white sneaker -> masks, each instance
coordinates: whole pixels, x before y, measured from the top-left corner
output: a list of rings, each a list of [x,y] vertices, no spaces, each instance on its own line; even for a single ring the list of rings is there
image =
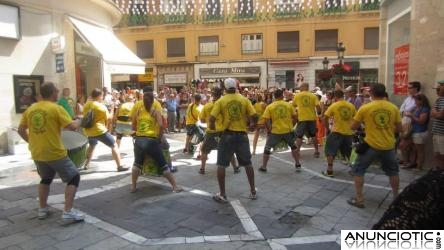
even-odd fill
[[[74,209],[69,210],[71,211],[64,211],[62,215],[62,221],[67,222],[74,222],[83,221],[85,216],[81,213]]]
[[[48,217],[49,215],[49,211],[48,207],[44,207],[46,208],[39,208],[38,211],[38,219],[42,220]]]

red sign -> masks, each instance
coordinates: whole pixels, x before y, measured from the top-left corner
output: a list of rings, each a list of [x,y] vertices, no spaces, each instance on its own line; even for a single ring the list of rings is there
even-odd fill
[[[394,94],[406,95],[408,92],[408,77],[409,55],[409,45],[407,44],[395,48],[394,71]]]

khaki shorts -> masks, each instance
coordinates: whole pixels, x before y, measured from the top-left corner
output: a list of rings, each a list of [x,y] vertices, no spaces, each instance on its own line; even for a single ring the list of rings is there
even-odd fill
[[[424,131],[426,132],[413,133],[412,135],[412,139],[414,144],[425,144],[425,143],[427,139],[429,134],[428,131]]]
[[[434,134],[433,137],[433,145],[434,153],[439,153],[440,155],[444,155],[444,135],[440,135]]]

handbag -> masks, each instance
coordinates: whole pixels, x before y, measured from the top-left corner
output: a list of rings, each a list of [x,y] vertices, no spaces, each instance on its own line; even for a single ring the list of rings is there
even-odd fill
[[[82,119],[80,125],[80,126],[84,128],[91,128],[93,126],[94,122],[94,112],[91,108],[87,113]]]
[[[411,137],[411,136],[413,132],[412,128],[412,124],[410,123],[406,123],[402,124],[401,134],[400,132],[400,134],[401,138],[406,139],[410,137]]]

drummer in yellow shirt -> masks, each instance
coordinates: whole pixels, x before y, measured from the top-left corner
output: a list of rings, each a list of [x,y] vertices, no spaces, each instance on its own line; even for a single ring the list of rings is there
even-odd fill
[[[267,105],[266,104],[263,100],[263,95],[262,93],[258,93],[256,97],[257,98],[256,102],[253,106],[258,116],[258,123],[255,130],[253,140],[253,149],[252,154],[255,155],[256,153],[256,149],[259,136],[261,128],[263,131],[264,127],[264,121],[262,117],[262,115]]]
[[[271,149],[275,147],[278,143],[284,140],[290,148],[293,157],[296,163],[297,152],[297,148],[295,144],[295,140],[293,131],[293,127],[296,122],[296,113],[294,109],[291,104],[283,100],[283,91],[280,89],[276,89],[274,93],[275,100],[271,104],[267,106],[262,116],[268,134],[264,150],[262,166],[258,170],[262,172],[267,172],[267,165],[271,153]]]
[[[85,169],[87,169],[91,160],[94,150],[99,141],[111,148],[112,156],[117,166],[117,171],[119,172],[128,170],[129,168],[121,165],[121,159],[119,151],[117,145],[113,136],[109,132],[107,128],[107,123],[109,122],[110,114],[107,109],[103,103],[103,92],[98,87],[92,90],[91,96],[92,100],[87,102],[84,107],[83,113],[85,117],[89,110],[94,110],[94,120],[92,128],[84,128],[84,132],[87,137],[89,142],[89,146],[87,150],[87,159],[85,165]]]
[[[132,116],[132,125],[135,132],[134,155],[135,158],[132,170],[132,182],[130,192],[136,192],[136,184],[142,168],[145,156],[147,154],[154,159],[163,172],[163,176],[172,184],[173,192],[179,192],[183,190],[177,186],[174,176],[171,174],[168,162],[165,160],[160,143],[160,139],[164,130],[161,112],[153,107],[154,101],[155,100],[152,92],[145,92],[143,99],[143,106],[139,106],[134,112]]]
[[[296,135],[296,142],[298,150],[296,163],[295,168],[300,171],[301,165],[299,161],[300,155],[300,150],[302,143],[302,138],[306,133],[312,139],[314,146],[315,151],[314,155],[315,159],[319,157],[319,146],[316,137],[316,124],[317,114],[321,111],[318,97],[314,94],[308,91],[309,85],[308,83],[302,83],[300,87],[301,92],[297,93],[294,97],[293,102],[293,106],[297,108],[298,121],[295,133]]]
[[[215,122],[215,129],[211,129],[207,127],[203,141],[201,147],[201,167],[199,171],[200,174],[205,174],[205,168],[208,155],[212,150],[217,149],[218,143],[220,139],[220,136],[224,129],[222,122],[222,115],[217,115]],[[215,87],[212,92],[213,98],[211,101],[205,104],[200,114],[199,118],[201,123],[205,123],[209,124],[210,115],[213,108],[215,102],[222,96],[223,90],[219,87]],[[234,155],[231,160],[231,163],[234,169],[234,173],[240,173],[240,168],[236,164],[236,159]]]
[[[64,211],[62,214],[62,221],[66,222],[75,221],[82,221],[85,216],[72,208],[76,191],[80,181],[80,176],[77,168],[67,155],[67,151],[62,143],[61,136],[61,129],[67,129],[75,131],[78,127],[77,123],[73,121],[71,116],[60,106],[56,104],[57,98],[59,91],[52,82],[46,82],[40,88],[40,92],[43,99],[32,105],[24,112],[19,125],[18,132],[21,137],[29,143],[29,150],[37,168],[37,171],[41,179],[40,183],[38,186],[39,200],[38,219],[46,219],[50,213],[47,205],[47,201],[50,190],[50,185],[57,172],[63,182],[67,183],[65,190],[65,202]]]
[[[190,144],[193,135],[203,139],[204,134],[202,130],[197,126],[198,118],[200,113],[199,108],[201,99],[201,95],[197,93],[193,95],[193,101],[188,107],[185,115],[186,121],[186,132],[187,132],[185,148],[184,147],[183,153],[191,153]]]
[[[323,124],[328,132],[330,118],[333,120],[333,126],[330,133],[327,137],[325,147],[325,153],[327,157],[327,170],[322,172],[323,175],[330,177],[334,177],[333,166],[333,162],[338,150],[342,150],[342,151],[348,159],[351,153],[352,137],[353,132],[351,128],[356,110],[355,106],[351,103],[345,100],[344,99],[344,94],[342,90],[335,90],[333,93],[334,103],[330,105],[324,113],[324,119]]]
[[[132,95],[131,94],[127,94],[124,98],[125,102],[120,105],[117,110],[116,125],[115,129],[116,135],[116,142],[118,147],[120,147],[120,144],[123,136],[132,134],[132,130],[130,114],[132,109],[134,105],[134,99]]]

